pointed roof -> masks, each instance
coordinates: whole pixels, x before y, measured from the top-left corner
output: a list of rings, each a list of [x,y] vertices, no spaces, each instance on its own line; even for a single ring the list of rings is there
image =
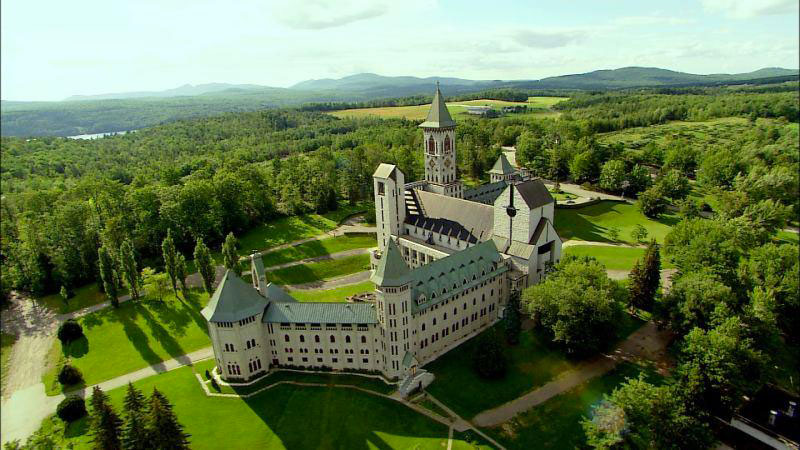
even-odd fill
[[[379,286],[399,286],[407,283],[410,279],[409,275],[410,271],[403,258],[398,247],[394,241],[390,239],[370,280]]]
[[[455,127],[456,123],[452,118],[447,108],[442,95],[439,89],[439,84],[437,80],[436,91],[429,112],[425,121],[419,126],[425,128],[440,128]]]
[[[207,305],[200,313],[210,322],[234,322],[263,312],[267,304],[267,300],[263,297],[251,286],[243,281],[233,271],[227,270]]]
[[[529,180],[516,184],[517,190],[530,209],[533,209],[554,202],[553,198],[542,181],[539,178],[535,179]]]
[[[501,153],[499,157],[493,167],[489,172],[493,174],[508,175],[515,173],[513,167],[504,153]]]

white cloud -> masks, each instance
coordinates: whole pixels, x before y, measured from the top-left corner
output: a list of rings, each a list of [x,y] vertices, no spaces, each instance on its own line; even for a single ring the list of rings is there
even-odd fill
[[[290,0],[281,3],[274,8],[275,18],[283,24],[291,28],[309,30],[317,30],[342,26],[358,21],[375,18],[386,14],[389,10],[390,2],[385,0],[332,0],[312,0],[294,1]]]
[[[798,0],[701,0],[704,8],[708,11],[715,12],[721,12],[730,17],[737,18],[749,18],[758,16],[788,14],[798,12]]]
[[[585,40],[586,33],[582,31],[545,31],[519,30],[512,33],[512,39],[522,46],[541,49],[549,49],[562,47]]]
[[[660,25],[678,25],[691,24],[696,22],[695,20],[686,18],[660,15],[649,15],[645,16],[630,16],[618,18],[612,21],[615,25],[626,26],[637,26]]]

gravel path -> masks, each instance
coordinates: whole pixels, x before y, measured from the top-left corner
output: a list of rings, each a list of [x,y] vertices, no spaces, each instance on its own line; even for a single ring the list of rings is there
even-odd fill
[[[666,331],[658,330],[654,323],[648,322],[626,339],[619,347],[609,354],[600,356],[560,375],[556,379],[533,391],[496,408],[484,411],[475,416],[472,421],[476,426],[487,427],[499,425],[511,419],[517,414],[528,410],[595,377],[599,376],[609,371],[622,361],[644,359],[654,361],[660,369],[665,369],[669,365],[666,353],[666,347],[670,339],[670,334]]]

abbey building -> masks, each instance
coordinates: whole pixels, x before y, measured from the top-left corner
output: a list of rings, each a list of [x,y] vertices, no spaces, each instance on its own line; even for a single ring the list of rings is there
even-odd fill
[[[430,112],[423,123],[425,179],[407,184],[403,172],[393,165],[381,164],[373,174],[378,246],[371,254],[375,301],[362,303],[327,303],[299,302],[278,286],[267,281],[260,257],[251,258],[252,285],[227,272],[204,311],[221,377],[229,380],[252,380],[274,367],[381,373],[384,377],[400,381],[400,393],[428,384],[434,377],[421,367],[497,322],[510,295],[541,280],[547,266],[561,259],[561,241],[553,227],[555,202],[542,182],[514,168],[503,154],[490,172],[490,183],[464,190],[456,169],[456,126],[437,87]]]

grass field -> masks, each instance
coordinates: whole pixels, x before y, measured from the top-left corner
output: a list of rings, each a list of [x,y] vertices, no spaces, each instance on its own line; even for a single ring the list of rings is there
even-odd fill
[[[357,235],[353,236],[340,236],[312,241],[296,246],[265,254],[261,257],[265,267],[269,267],[281,264],[340,252],[354,249],[365,248],[369,248],[377,246],[377,241],[375,235]]]
[[[651,378],[656,378],[651,372],[636,365],[625,362],[618,366],[612,371],[591,380],[534,408],[516,416],[508,422],[500,426],[482,430],[509,449],[530,449],[534,448],[565,449],[586,448],[585,436],[580,422],[591,414],[592,407],[603,399],[603,394],[609,394],[628,378],[634,378],[644,371]]]
[[[374,285],[370,280],[365,282],[344,286],[332,289],[322,290],[289,290],[290,295],[299,301],[304,302],[345,302],[347,297],[360,293],[368,292],[374,290]]]
[[[100,291],[97,283],[91,283],[76,289],[73,297],[65,304],[60,294],[53,294],[37,299],[38,303],[56,312],[63,314],[75,311],[107,301],[105,294]],[[120,291],[120,295],[127,294],[127,288],[123,287]]]
[[[335,260],[329,260],[299,265],[267,272],[266,276],[268,280],[277,284],[286,285],[300,284],[315,281],[332,279],[369,269],[369,254],[363,254]]]
[[[12,348],[17,339],[17,337],[11,334],[4,333],[0,333],[0,391],[4,390],[5,380],[5,375],[10,357]]]
[[[394,401],[346,388],[277,386],[247,399],[207,397],[195,378],[191,367],[186,367],[137,381],[134,385],[148,395],[156,386],[174,406],[174,411],[190,436],[190,444],[193,449],[217,449],[223,441],[228,448],[258,448],[281,449],[287,448],[364,449],[441,449],[446,447],[448,431],[446,426],[433,421]],[[63,448],[70,442],[77,449],[89,449],[91,445],[86,418],[70,426],[66,439],[63,427],[56,419],[45,424]],[[119,388],[108,392],[113,405],[120,411],[125,388]],[[457,448],[470,448],[465,441],[456,441]]]
[[[630,233],[638,223],[642,225],[648,230],[648,239],[654,238],[660,243],[672,226],[679,222],[679,217],[673,213],[664,214],[657,220],[649,219],[640,212],[635,205],[625,203],[609,201],[603,201],[596,204],[574,209],[559,209],[555,215],[555,228],[564,241],[569,239],[606,242],[613,242],[608,234],[609,228],[614,227],[619,229],[619,241],[630,243],[635,243]]]
[[[795,232],[780,230],[776,235],[776,240],[780,242],[785,243],[798,244],[800,241],[798,233],[793,233]]]
[[[588,256],[594,257],[608,269],[613,270],[631,270],[635,262],[643,258],[645,252],[645,248],[617,247],[598,246],[582,245],[577,245],[563,248],[563,255]],[[667,269],[675,267],[668,261],[662,255],[661,262],[662,269]]]
[[[367,108],[350,109],[333,111],[329,114],[339,117],[360,117],[375,116],[385,118],[405,118],[411,120],[423,120],[427,115],[430,108],[430,104],[425,105]],[[549,110],[554,104],[566,99],[561,97],[530,97],[527,102],[513,102],[497,100],[490,100],[486,99],[452,102],[447,103],[448,110],[453,117],[468,117],[466,110],[462,105],[479,106],[491,106],[497,109],[502,108],[503,106],[526,105],[530,108],[542,109]]]
[[[56,377],[61,363],[67,358],[81,371],[87,385],[98,383],[193,351],[210,345],[205,319],[198,313],[209,297],[200,291],[195,290],[190,293],[188,302],[170,295],[163,303],[146,298],[141,300],[122,303],[118,309],[107,308],[78,319],[83,328],[85,337],[62,349],[60,341],[56,340],[48,357],[49,369],[42,378],[49,395],[54,395],[62,391]]]

